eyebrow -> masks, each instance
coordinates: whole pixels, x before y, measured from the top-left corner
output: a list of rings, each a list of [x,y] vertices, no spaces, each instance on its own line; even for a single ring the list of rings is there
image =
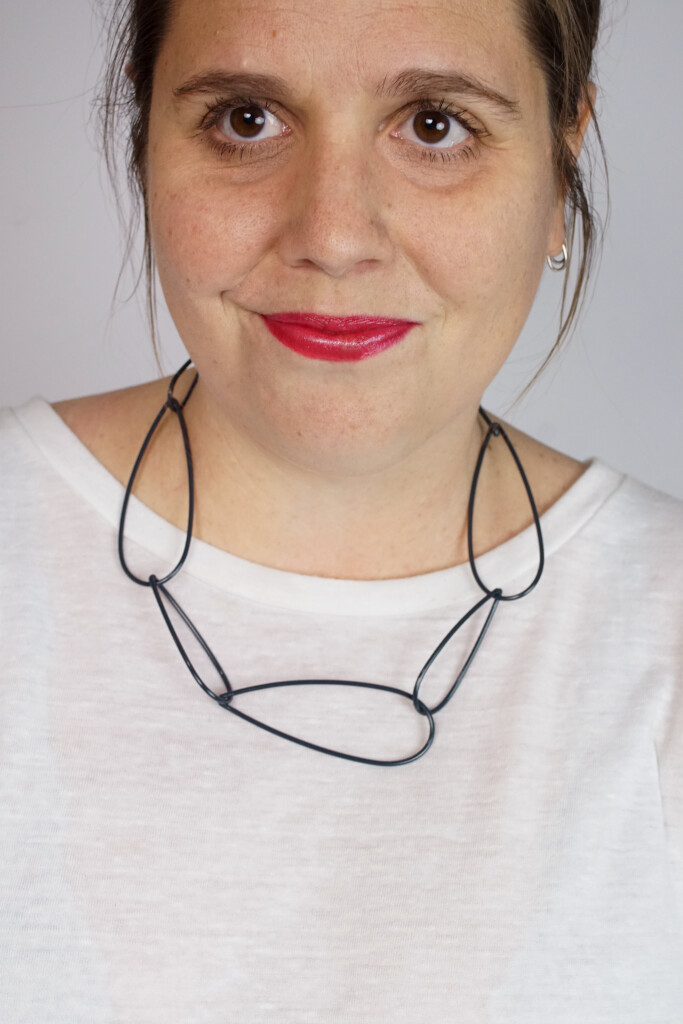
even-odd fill
[[[510,117],[520,117],[520,106],[518,102],[505,96],[476,77],[456,71],[438,72],[417,68],[413,68],[401,72],[391,78],[386,77],[378,87],[375,94],[380,97],[416,95],[434,98],[436,94],[451,93],[473,96],[481,99],[496,107],[504,114]]]
[[[518,102],[505,96],[476,77],[456,71],[438,72],[417,68],[405,70],[390,78],[386,76],[375,90],[375,95],[380,98],[392,97],[401,98],[408,96],[433,97],[437,94],[452,93],[477,97],[496,107],[507,117],[520,117],[520,106]],[[291,97],[291,91],[284,79],[276,75],[240,73],[230,73],[219,70],[210,70],[192,77],[174,89],[174,97],[179,98],[196,94],[239,93],[260,96],[277,96],[285,100]]]
[[[194,94],[239,93],[262,95],[279,95],[285,97],[289,95],[289,90],[284,80],[278,76],[257,74],[235,73],[229,73],[216,70],[210,71],[194,76],[174,90],[174,96],[178,98]]]

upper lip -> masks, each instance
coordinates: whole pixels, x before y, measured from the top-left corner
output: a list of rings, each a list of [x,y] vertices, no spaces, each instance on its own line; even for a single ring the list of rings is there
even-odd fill
[[[388,328],[417,323],[415,321],[403,318],[390,318],[365,314],[346,316],[340,316],[303,312],[299,313],[287,312],[277,312],[279,313],[261,314],[268,319],[288,323],[298,323],[322,332],[331,333],[351,333],[381,327]]]

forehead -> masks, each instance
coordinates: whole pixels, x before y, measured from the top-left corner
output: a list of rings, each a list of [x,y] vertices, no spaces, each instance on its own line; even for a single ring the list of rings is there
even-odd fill
[[[384,75],[403,66],[462,65],[504,92],[533,70],[532,56],[522,31],[517,0],[419,0],[410,4],[391,0],[189,0],[177,0],[161,54],[181,76],[195,74],[209,66],[229,66],[242,72],[270,70],[283,76],[296,75],[301,86],[327,81],[332,88],[355,80],[365,87],[375,87]]]

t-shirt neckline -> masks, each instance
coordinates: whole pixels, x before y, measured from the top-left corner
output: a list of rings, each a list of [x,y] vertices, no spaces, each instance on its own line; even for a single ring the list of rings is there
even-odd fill
[[[305,613],[363,616],[421,614],[457,606],[464,601],[474,602],[483,596],[468,563],[420,575],[386,580],[348,580],[296,574],[249,561],[195,538],[182,571],[220,590],[257,603]],[[96,459],[44,398],[34,397],[12,412],[55,472],[117,532],[124,490],[114,476]],[[546,561],[588,522],[624,481],[625,476],[594,458],[587,461],[584,473],[541,518]],[[511,592],[514,583],[525,585],[533,579],[538,559],[536,532],[533,525],[477,559],[477,571],[487,584]],[[159,576],[175,563],[185,541],[184,533],[132,496],[126,526],[126,541],[142,548],[160,560]]]

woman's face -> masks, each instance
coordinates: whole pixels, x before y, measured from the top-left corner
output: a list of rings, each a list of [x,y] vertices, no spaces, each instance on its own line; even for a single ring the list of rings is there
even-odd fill
[[[563,240],[562,206],[554,177],[545,82],[522,31],[515,0],[291,0],[179,0],[156,67],[150,123],[147,174],[153,246],[166,299],[212,406],[270,451],[310,467],[358,473],[390,464],[445,429],[459,430],[471,422],[482,394],[513,346],[530,309],[547,253],[559,251]],[[416,324],[396,345],[357,361],[339,362],[301,355],[276,339],[260,315],[306,312],[338,316],[367,315],[410,320]]]

